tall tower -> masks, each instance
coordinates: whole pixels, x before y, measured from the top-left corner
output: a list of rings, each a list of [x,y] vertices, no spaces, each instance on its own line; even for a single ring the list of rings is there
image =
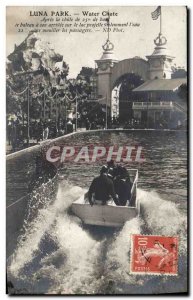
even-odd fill
[[[108,111],[110,115],[111,107],[111,79],[112,69],[114,65],[114,64],[118,62],[119,61],[114,58],[114,51],[113,53],[114,46],[112,42],[110,42],[109,37],[109,19],[107,19],[108,31],[108,37],[105,44],[102,47],[104,51],[100,59],[95,61],[98,67],[97,77],[98,89],[98,96],[100,96],[105,99],[100,103],[106,104],[109,109],[108,110]]]
[[[154,42],[156,46],[152,55],[148,56],[146,56],[148,60],[149,64],[149,79],[171,79],[172,69],[172,62],[174,58],[174,57],[167,54],[167,50],[166,46],[167,40],[160,32],[158,36],[154,41]]]
[[[167,40],[162,34],[162,17],[161,6],[158,6],[156,10],[152,13],[152,16],[153,20],[158,20],[156,19],[160,18],[160,31],[156,39],[154,39],[154,43],[156,46],[152,55],[148,56],[146,56],[148,60],[149,64],[149,79],[171,79],[172,68],[172,62],[174,58],[173,56],[168,55],[166,46],[167,42]]]

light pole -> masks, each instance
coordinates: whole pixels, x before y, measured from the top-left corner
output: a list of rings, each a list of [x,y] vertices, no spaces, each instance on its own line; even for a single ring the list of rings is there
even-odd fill
[[[76,96],[76,132],[77,130],[77,122],[78,124],[77,119],[77,93]]]
[[[43,97],[43,117],[45,123],[45,92],[44,90]],[[44,88],[45,90],[45,87]]]
[[[65,135],[67,132],[67,99],[65,96]]]
[[[106,124],[105,129],[108,129],[108,123],[107,119],[108,117],[108,113],[107,108],[108,110],[107,101],[107,95],[106,97]]]
[[[55,105],[56,109],[55,122],[56,130],[57,132],[57,126],[58,112],[58,101],[57,96],[59,95],[56,95]]]
[[[146,125],[148,130],[149,125],[149,121],[148,116],[149,118],[148,114],[149,104],[149,99],[148,97],[147,104],[147,124]]]
[[[79,79],[77,81],[76,79],[74,83],[76,87],[76,94],[75,98],[76,104],[75,103],[76,109],[76,116],[75,127],[75,131],[77,131],[78,123],[78,100],[77,102],[78,98],[78,93],[76,84],[80,84],[81,82]]]
[[[27,72],[17,72],[19,73],[15,74],[16,78],[17,76],[19,77],[24,76],[27,81],[27,96],[26,94],[27,98],[27,146],[29,146],[30,134],[30,78],[31,80],[34,72],[35,71],[29,71]]]
[[[29,76],[27,79],[28,86],[27,93],[27,146],[29,146],[30,134],[30,97],[29,82]]]

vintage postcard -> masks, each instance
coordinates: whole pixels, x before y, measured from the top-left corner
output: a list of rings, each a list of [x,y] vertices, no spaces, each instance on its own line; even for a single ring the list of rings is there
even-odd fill
[[[188,293],[188,200],[187,183],[188,139],[187,36],[187,20],[188,8],[183,6],[6,6],[6,177],[6,257],[7,294],[12,295],[167,295]]]

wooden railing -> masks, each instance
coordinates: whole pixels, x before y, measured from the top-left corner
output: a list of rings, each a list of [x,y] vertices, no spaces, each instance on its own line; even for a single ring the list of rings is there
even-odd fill
[[[157,102],[133,102],[133,109],[156,109],[154,108],[159,109],[159,108],[162,109],[169,109],[173,108],[173,103],[172,101],[166,102],[168,101],[161,101]]]

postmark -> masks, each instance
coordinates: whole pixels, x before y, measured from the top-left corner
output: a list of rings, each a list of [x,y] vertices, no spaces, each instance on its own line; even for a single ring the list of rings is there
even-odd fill
[[[178,237],[164,236],[136,235],[132,235],[131,237],[132,241],[131,246],[130,268],[130,272],[134,274],[167,275],[178,275]]]

